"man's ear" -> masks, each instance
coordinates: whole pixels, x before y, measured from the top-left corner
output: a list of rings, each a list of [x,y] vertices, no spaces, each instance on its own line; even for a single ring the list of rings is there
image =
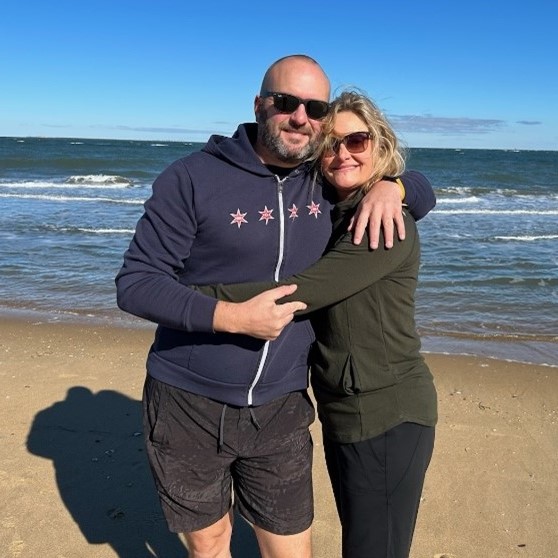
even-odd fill
[[[256,123],[260,124],[265,123],[268,117],[266,109],[264,105],[264,98],[260,96],[256,96],[254,103],[254,107],[255,119]]]
[[[258,115],[262,105],[263,100],[261,96],[257,95],[256,94],[254,101],[254,112],[256,120],[256,123],[258,120]]]

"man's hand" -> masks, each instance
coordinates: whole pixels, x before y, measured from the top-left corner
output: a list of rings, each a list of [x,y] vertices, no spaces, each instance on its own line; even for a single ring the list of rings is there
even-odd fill
[[[305,303],[297,301],[276,305],[276,301],[285,296],[292,294],[297,289],[297,285],[284,285],[264,292],[242,303],[235,303],[219,301],[214,312],[213,326],[215,331],[244,334],[260,339],[273,340],[279,336],[285,326],[293,320],[294,311],[307,309]]]
[[[360,244],[367,227],[369,232],[370,249],[378,249],[379,242],[380,228],[383,228],[385,247],[389,249],[393,246],[394,232],[394,224],[400,240],[405,240],[405,229],[402,212],[402,202],[399,188],[392,181],[381,180],[373,185],[372,189],[368,192],[359,205],[349,227],[353,232],[353,244]]]

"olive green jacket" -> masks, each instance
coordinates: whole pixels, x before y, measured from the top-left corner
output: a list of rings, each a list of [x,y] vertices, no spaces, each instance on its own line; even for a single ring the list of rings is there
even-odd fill
[[[310,355],[311,384],[318,404],[318,414],[327,437],[341,443],[358,442],[380,434],[404,421],[434,426],[437,419],[437,397],[432,376],[420,352],[420,342],[415,325],[415,293],[420,260],[419,236],[414,218],[403,212],[407,238],[403,241],[394,240],[393,248],[385,249],[380,238],[380,248],[371,251],[365,238],[360,245],[353,244],[351,233],[347,233],[347,225],[363,195],[358,195],[337,204],[333,215],[334,231],[322,258],[303,272],[282,281],[199,287],[202,291],[223,300],[242,301],[279,284],[298,284],[297,292],[281,301],[302,300],[306,305],[317,338]]]

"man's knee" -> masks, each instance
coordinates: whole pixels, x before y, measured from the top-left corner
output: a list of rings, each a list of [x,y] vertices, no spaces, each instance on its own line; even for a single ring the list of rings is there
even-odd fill
[[[224,516],[224,517],[212,525],[202,529],[188,533],[183,533],[189,553],[189,558],[230,558],[230,545],[232,533],[232,521],[229,513]]]
[[[262,558],[312,558],[312,532],[311,527],[300,533],[292,535],[278,535],[274,534],[255,526],[255,530]]]

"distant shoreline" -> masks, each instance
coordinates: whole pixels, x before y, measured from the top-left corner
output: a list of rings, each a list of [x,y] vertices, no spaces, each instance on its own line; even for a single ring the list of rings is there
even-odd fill
[[[117,138],[77,136],[22,136],[6,135],[0,137],[0,139],[29,140],[60,140],[79,141],[86,140],[90,141],[135,142],[175,144],[198,145],[202,146],[207,143],[209,136],[204,140],[180,139],[148,138]],[[467,147],[450,147],[408,146],[407,150],[429,150],[474,151],[541,152],[556,152],[558,149],[543,149],[508,147],[495,148]],[[232,135],[232,131],[230,134],[214,132],[218,135]]]

